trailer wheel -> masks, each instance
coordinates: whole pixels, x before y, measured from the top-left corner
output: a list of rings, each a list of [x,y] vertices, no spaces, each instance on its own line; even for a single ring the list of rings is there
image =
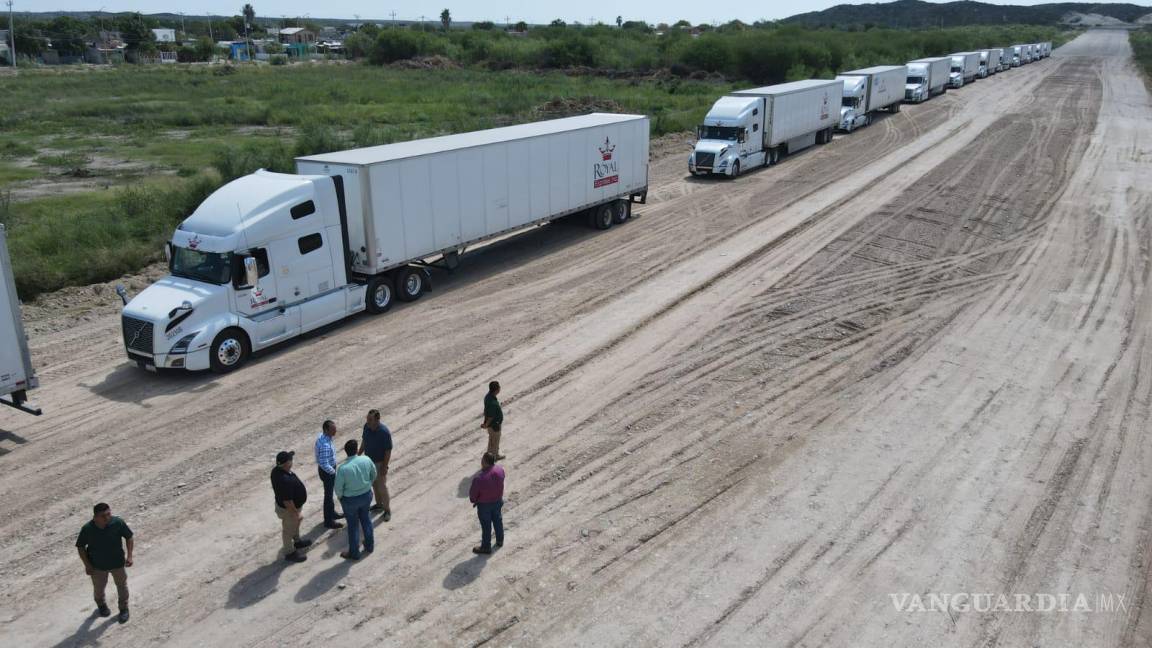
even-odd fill
[[[630,201],[624,200],[618,200],[613,206],[613,220],[615,224],[621,224],[630,219],[631,215],[631,205]]]
[[[895,113],[899,113],[901,108],[901,104],[898,102],[894,104],[893,105],[892,110],[891,112]]]
[[[393,287],[392,281],[390,275],[380,275],[372,278],[367,285],[366,308],[368,312],[375,314],[381,314],[388,311],[393,305],[395,293]]]
[[[419,267],[408,266],[400,270],[396,275],[396,291],[398,298],[402,301],[409,302],[417,300],[424,292],[426,287],[425,277],[423,272]]]
[[[592,227],[599,230],[606,230],[612,227],[614,221],[612,208],[610,204],[605,204],[590,209],[590,222]]]
[[[230,372],[242,366],[247,360],[250,353],[250,344],[246,334],[239,328],[228,328],[217,335],[210,348],[210,368],[215,373],[222,374]]]

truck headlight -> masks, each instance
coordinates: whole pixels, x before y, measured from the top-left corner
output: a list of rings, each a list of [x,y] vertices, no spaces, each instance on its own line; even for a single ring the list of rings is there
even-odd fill
[[[200,332],[196,332],[183,337],[171,348],[170,353],[173,354],[186,354],[189,346],[193,340]]]

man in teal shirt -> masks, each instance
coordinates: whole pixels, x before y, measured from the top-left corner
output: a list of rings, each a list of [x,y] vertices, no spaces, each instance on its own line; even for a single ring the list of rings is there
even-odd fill
[[[377,476],[376,464],[368,457],[358,454],[359,445],[356,440],[350,440],[345,443],[344,449],[348,458],[337,468],[334,484],[334,493],[339,497],[346,518],[349,543],[349,550],[340,554],[343,559],[356,560],[361,559],[360,544],[360,534],[362,529],[364,537],[364,553],[368,554],[374,552],[374,540],[373,527],[369,510],[372,499],[372,485]]]

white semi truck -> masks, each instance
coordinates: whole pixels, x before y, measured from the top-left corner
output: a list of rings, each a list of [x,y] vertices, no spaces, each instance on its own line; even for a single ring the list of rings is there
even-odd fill
[[[17,295],[11,260],[7,246],[7,235],[4,226],[0,223],[0,403],[38,416],[41,409],[28,405],[28,391],[38,387],[38,381],[32,365],[26,337],[22,322],[20,302]]]
[[[974,82],[978,75],[980,56],[979,52],[960,52],[951,54],[952,63],[950,75],[951,87],[958,88],[966,84]]]
[[[633,202],[645,202],[648,183],[649,119],[638,115],[595,114],[299,158],[295,175],[260,171],[230,182],[208,197],[176,230],[169,244],[170,273],[124,304],[121,320],[127,356],[142,367],[225,372],[239,368],[252,353],[360,312],[384,313],[398,300],[415,301],[430,287],[430,264],[455,269],[462,251],[478,243],[571,215],[583,215],[599,230],[628,220]]]
[[[920,103],[945,92],[949,83],[949,78],[951,63],[951,57],[931,57],[908,61],[904,101],[910,103]]]
[[[836,78],[843,83],[843,92],[838,129],[845,132],[851,132],[857,128],[869,125],[878,111],[898,112],[904,97],[904,88],[907,77],[907,66],[877,66],[839,73]]]
[[[985,78],[1000,71],[1000,62],[1003,50],[995,48],[991,49],[983,50],[979,51],[980,56],[978,70],[978,77]]]
[[[839,116],[835,108],[841,104],[842,82],[833,80],[806,80],[734,92],[719,99],[705,116],[703,124],[698,127],[698,140],[688,161],[689,172],[694,175],[718,174],[734,177],[747,169],[774,164],[786,155],[819,143],[823,144],[831,141]]]
[[[1022,57],[1022,45],[1014,45],[1006,49],[1007,55],[1009,59],[1009,67],[1018,67],[1023,64]]]

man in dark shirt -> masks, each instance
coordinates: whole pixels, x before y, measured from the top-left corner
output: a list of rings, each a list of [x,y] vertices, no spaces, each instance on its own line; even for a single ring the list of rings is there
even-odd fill
[[[109,505],[104,502],[94,506],[93,518],[82,527],[76,542],[80,558],[93,583],[94,597],[100,617],[107,617],[112,614],[105,601],[105,591],[109,575],[113,577],[118,595],[119,623],[126,623],[129,618],[128,603],[129,593],[125,568],[133,565],[134,540],[132,531],[121,518],[112,516]],[[127,545],[127,556],[122,545],[122,541]]]
[[[298,550],[312,545],[311,540],[301,539],[299,533],[302,517],[302,507],[307,499],[307,492],[301,480],[291,471],[294,455],[294,451],[282,451],[277,454],[276,461],[277,465],[271,470],[271,482],[274,493],[276,515],[281,520],[282,532],[282,550],[285,561],[298,563],[305,561],[307,557]]]
[[[387,475],[393,446],[392,437],[389,429],[380,420],[379,410],[373,409],[368,412],[363,430],[360,453],[369,457],[375,464],[377,471],[376,477],[372,484],[375,502],[369,511],[376,512],[383,511],[382,519],[387,523],[390,519],[390,497],[387,485]]]
[[[489,452],[482,456],[481,469],[472,479],[469,496],[477,512],[482,532],[482,545],[472,548],[475,554],[492,554],[491,538],[494,527],[495,532],[496,548],[502,547],[504,540],[504,529],[502,519],[502,513],[505,473],[502,467],[495,465],[495,459]]]
[[[487,452],[493,456],[495,460],[500,460],[506,457],[500,453],[500,444],[503,415],[501,406],[497,397],[500,391],[500,384],[496,381],[491,381],[489,385],[489,390],[484,399],[484,418],[481,428],[487,430],[489,436]]]

